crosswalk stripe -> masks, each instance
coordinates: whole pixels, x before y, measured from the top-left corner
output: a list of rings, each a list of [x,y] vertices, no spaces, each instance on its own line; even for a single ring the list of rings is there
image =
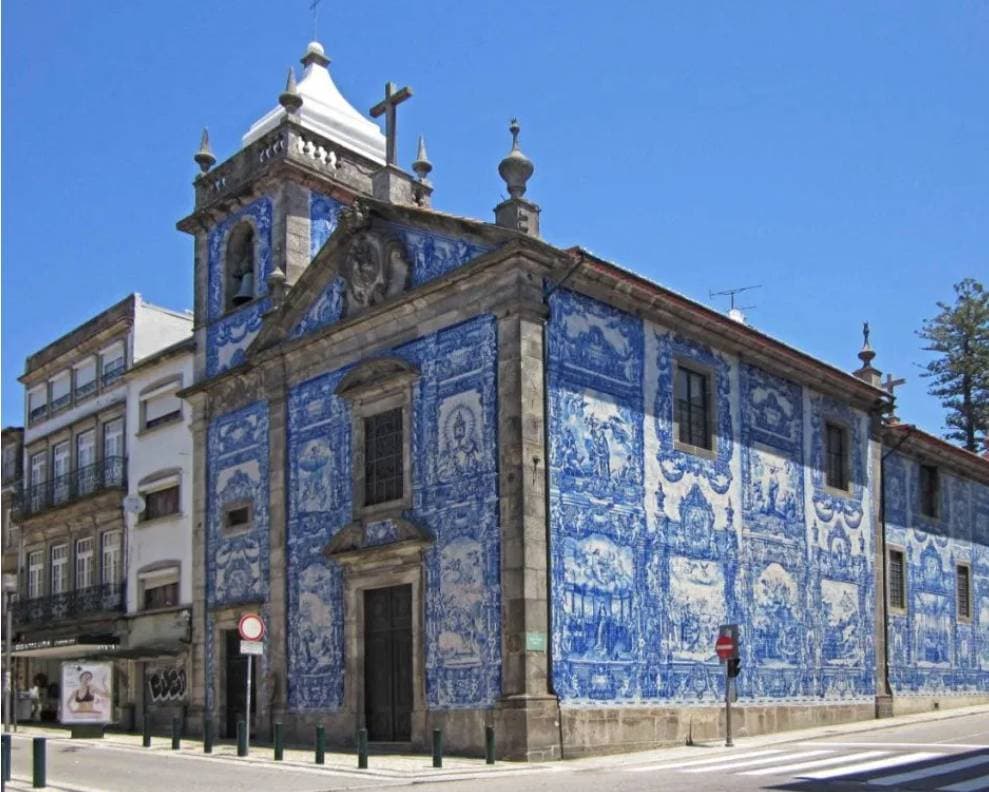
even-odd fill
[[[939,792],[978,792],[981,790],[989,790],[989,774],[970,779],[940,788]]]
[[[872,759],[889,754],[889,751],[871,751],[855,754],[845,754],[812,761],[760,769],[740,773],[740,775],[751,775],[756,776],[761,775],[784,774],[842,762],[857,761],[867,759]]]
[[[816,780],[832,778],[838,776],[851,775],[913,762],[918,762],[944,755],[940,753],[916,752],[915,753],[903,754],[884,759],[861,763],[800,775],[799,777]]]
[[[727,761],[732,758],[723,754],[715,758],[709,758],[702,760],[693,760],[669,763],[663,763],[637,767],[625,768],[626,772],[649,772],[655,770],[675,769],[678,768],[719,763]],[[783,750],[763,750],[745,753],[745,756],[749,758],[760,756],[774,755],[783,753]]]
[[[868,784],[882,786],[889,786],[913,780],[951,773],[958,770],[962,770],[989,762],[989,755],[971,757],[944,764],[940,764],[914,771],[884,776],[870,780]]]
[[[745,767],[774,762],[784,759],[808,758],[814,756],[831,753],[829,750],[817,750],[813,751],[807,751],[790,754],[784,757],[777,756],[754,759],[734,760],[718,764],[686,769],[684,772],[689,773],[698,773],[711,772],[735,769],[741,767]]]

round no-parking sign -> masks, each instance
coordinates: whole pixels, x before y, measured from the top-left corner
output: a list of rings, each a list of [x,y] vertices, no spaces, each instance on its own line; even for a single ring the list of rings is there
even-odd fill
[[[266,628],[263,620],[257,613],[248,613],[241,616],[238,625],[238,631],[242,640],[249,641],[259,641],[263,639],[266,632]]]

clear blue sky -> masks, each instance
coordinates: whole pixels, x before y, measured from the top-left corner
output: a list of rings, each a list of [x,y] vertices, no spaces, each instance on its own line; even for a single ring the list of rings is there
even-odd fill
[[[544,237],[559,245],[579,244],[705,303],[711,290],[761,283],[765,287],[746,296],[754,325],[839,367],[855,368],[862,320],[871,320],[878,367],[910,378],[900,393],[900,416],[940,432],[943,414],[917,373],[925,356],[914,332],[964,276],[989,278],[989,4],[960,2],[592,3],[342,2],[323,0],[319,28],[338,87],[362,111],[379,99],[386,79],[413,86],[415,97],[400,108],[400,161],[414,159],[415,133],[425,133],[434,170],[438,209],[488,219],[504,188],[495,168],[509,146],[508,119],[519,115],[523,148],[537,166],[528,196],[542,205]],[[307,0],[84,2],[7,0],[2,25],[2,281],[3,423],[22,423],[21,373],[25,356],[132,291],[171,308],[192,306],[192,240],[173,227],[192,207],[193,154],[205,123],[221,161],[234,152],[249,124],[274,104],[290,64],[296,65],[313,30]]]

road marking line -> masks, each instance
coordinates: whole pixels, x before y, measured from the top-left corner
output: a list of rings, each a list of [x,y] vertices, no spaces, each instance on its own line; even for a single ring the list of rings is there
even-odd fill
[[[928,748],[939,749],[947,748],[970,749],[984,749],[989,748],[989,744],[955,744],[939,742],[933,743],[884,742],[837,742],[817,740],[799,743],[799,745],[814,746],[826,745],[831,746],[848,747],[907,748],[919,749]]]
[[[869,781],[870,785],[889,786],[917,779],[946,774],[957,770],[961,770],[982,764],[989,763],[989,756],[976,756],[926,768],[915,771],[880,777]]]
[[[734,758],[730,756],[723,754],[715,758],[709,758],[701,760],[693,760],[668,763],[663,763],[631,768],[625,768],[625,772],[647,772],[655,770],[662,770],[724,762]],[[783,750],[763,750],[746,753],[747,757],[765,756],[783,753]]]
[[[740,761],[732,761],[724,763],[697,768],[686,769],[684,772],[691,773],[698,773],[729,770],[741,767],[745,767],[783,760],[802,758],[807,758],[814,756],[831,753],[829,750],[815,750],[788,754],[782,757],[776,756],[758,759],[748,759]]]
[[[801,774],[799,778],[816,779],[827,779],[839,776],[856,774],[912,762],[919,762],[945,755],[940,753],[920,752],[906,754],[901,754],[890,758],[857,764],[806,774]]]
[[[984,775],[979,777],[971,779],[948,786],[940,788],[939,792],[977,792],[981,790],[989,789],[989,775]]]
[[[756,776],[761,775],[782,774],[823,766],[840,762],[859,761],[867,758],[871,759],[886,755],[891,752],[885,751],[871,751],[857,754],[846,754],[813,761],[743,772],[739,775],[751,775]]]

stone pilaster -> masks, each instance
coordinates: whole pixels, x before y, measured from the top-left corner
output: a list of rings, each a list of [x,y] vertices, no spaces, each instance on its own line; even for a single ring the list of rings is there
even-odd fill
[[[276,207],[274,235],[276,242],[273,251],[274,261],[284,272],[286,276],[285,285],[290,288],[299,278],[311,261],[310,248],[311,223],[310,214],[310,190],[292,181],[285,181],[282,186],[278,203]]]
[[[888,676],[887,653],[888,625],[886,594],[885,533],[883,502],[884,493],[883,472],[883,460],[884,448],[881,436],[881,416],[877,413],[870,417],[868,485],[870,497],[870,516],[872,520],[874,553],[873,557],[875,586],[874,597],[875,695],[875,715],[878,719],[893,716],[892,690]]]
[[[207,607],[206,596],[207,565],[205,552],[206,546],[207,429],[208,425],[206,394],[201,392],[191,395],[188,399],[192,407],[193,461],[192,574],[193,607],[192,612],[192,645],[189,652],[189,695],[188,728],[193,733],[201,733],[205,718],[209,715],[206,711],[206,683],[205,652]]]
[[[502,611],[503,641],[502,696],[495,713],[500,752],[507,758],[523,761],[560,758],[559,704],[549,687],[549,622],[544,430],[543,351],[545,313],[538,290],[539,279],[520,271],[517,298],[498,314],[498,352],[500,513],[502,536]]]

